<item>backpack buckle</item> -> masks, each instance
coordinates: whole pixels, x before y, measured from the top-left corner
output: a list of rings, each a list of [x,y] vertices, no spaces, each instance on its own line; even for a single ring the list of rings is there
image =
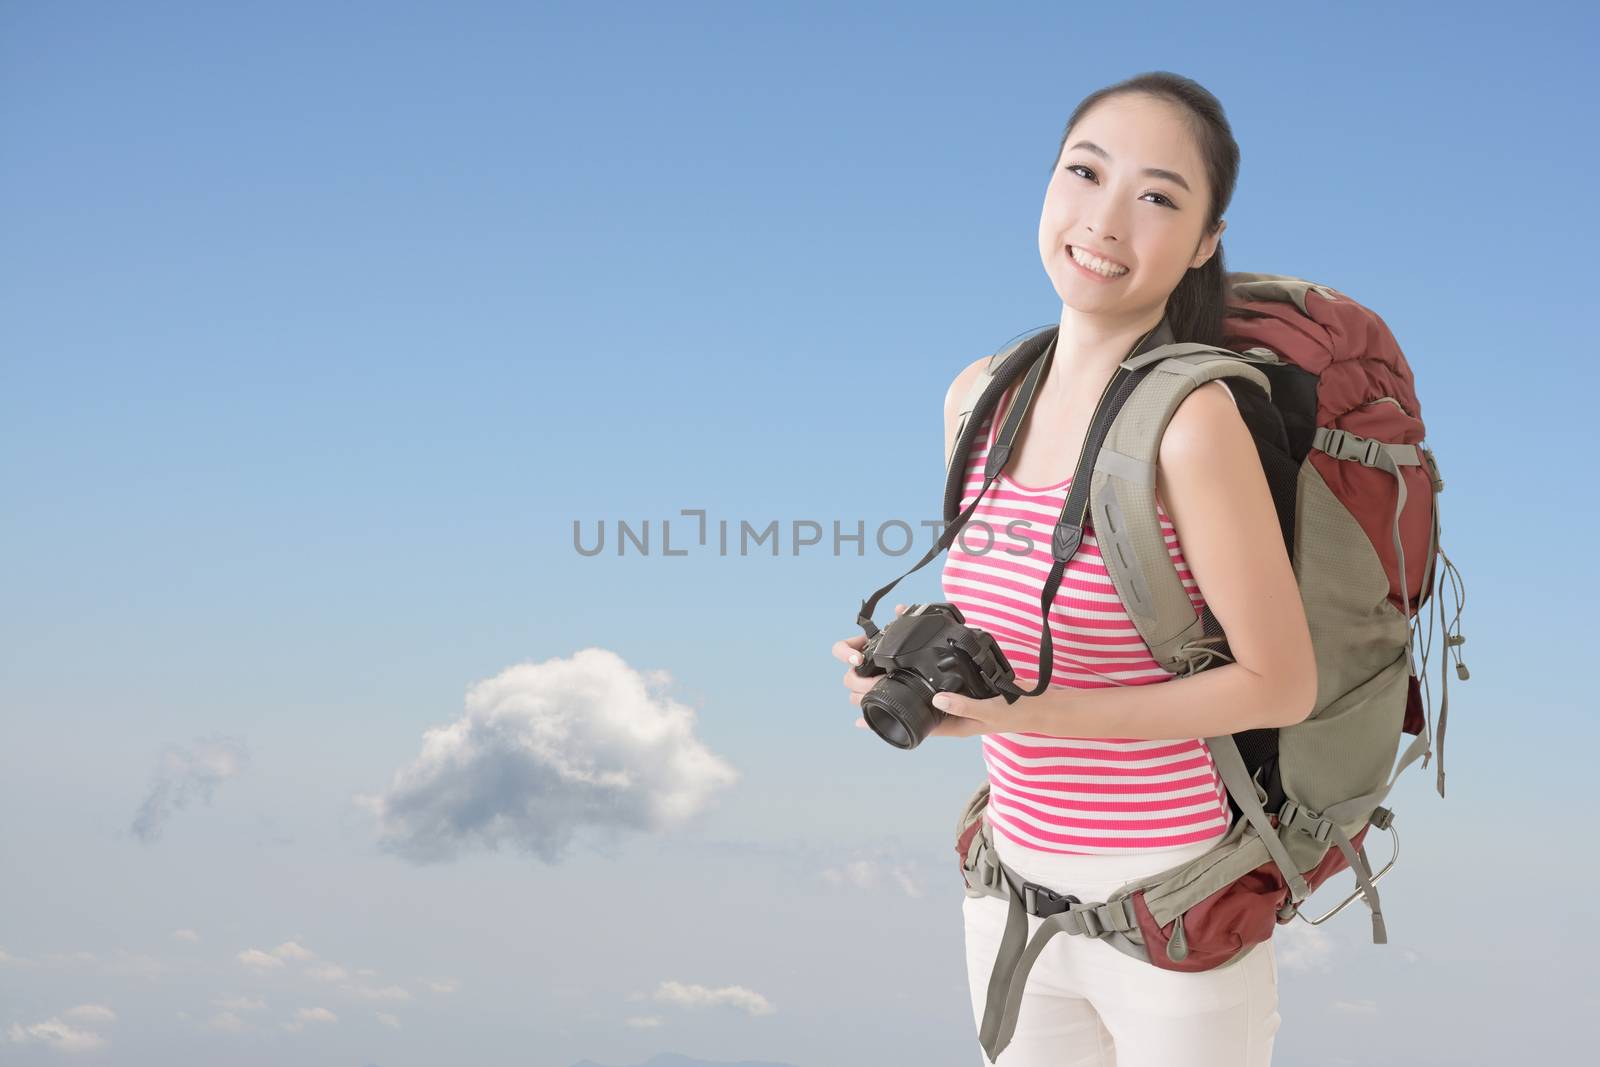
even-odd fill
[[[1040,918],[1044,918],[1070,910],[1071,904],[1081,903],[1080,897],[1070,894],[1059,893],[1041,884],[1030,882],[1023,882],[1022,891],[1026,911]]]
[[[1286,800],[1279,812],[1279,829],[1294,828],[1298,825],[1299,831],[1325,844],[1330,840],[1333,822],[1312,812],[1295,800]]]

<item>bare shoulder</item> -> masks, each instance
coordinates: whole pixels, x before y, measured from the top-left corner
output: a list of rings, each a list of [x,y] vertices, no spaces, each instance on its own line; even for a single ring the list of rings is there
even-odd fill
[[[1183,487],[1205,484],[1217,489],[1214,479],[1220,470],[1239,475],[1261,477],[1253,439],[1230,389],[1220,380],[1212,380],[1194,389],[1180,402],[1163,433],[1158,449],[1157,500],[1174,519],[1193,489],[1186,493]]]
[[[988,353],[974,360],[963,368],[955,377],[948,388],[944,403],[944,430],[945,454],[948,455],[953,444],[956,425],[959,419],[961,406],[973,383],[991,358]]]
[[[1178,458],[1178,452],[1192,453],[1217,444],[1220,435],[1228,435],[1237,443],[1239,434],[1249,436],[1232,391],[1224,380],[1212,380],[1192,390],[1176,408],[1163,435],[1160,451],[1161,462]]]

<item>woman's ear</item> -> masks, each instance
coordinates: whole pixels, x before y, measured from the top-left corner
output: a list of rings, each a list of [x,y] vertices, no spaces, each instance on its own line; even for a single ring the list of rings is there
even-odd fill
[[[1227,223],[1223,218],[1219,223],[1215,233],[1204,236],[1190,268],[1198,268],[1204,265],[1214,254],[1223,234],[1227,227]]]

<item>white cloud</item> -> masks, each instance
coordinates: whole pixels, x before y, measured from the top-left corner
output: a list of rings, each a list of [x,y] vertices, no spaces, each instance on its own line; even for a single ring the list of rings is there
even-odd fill
[[[304,960],[314,958],[315,954],[297,943],[296,941],[291,940],[283,943],[273,950],[273,954],[283,959]]]
[[[695,984],[688,984],[670,980],[661,982],[652,997],[658,1001],[695,1009],[722,1006],[732,1006],[753,1015],[764,1015],[773,1013],[775,1009],[767,999],[760,994],[741,986],[728,986],[713,988]]]
[[[0,947],[0,965],[7,966],[33,966],[35,962],[25,957],[20,957],[9,953]]]
[[[895,885],[907,896],[920,897],[924,895],[922,889],[905,866],[888,860],[857,858],[848,861],[839,866],[824,868],[818,876],[830,885],[845,886],[867,890],[876,890],[888,883]]]
[[[1331,966],[1335,951],[1333,940],[1322,930],[1297,919],[1277,928],[1273,936],[1274,951],[1281,969],[1292,971],[1327,971]]]
[[[205,1027],[218,1032],[229,1033],[236,1033],[251,1029],[251,1025],[236,1013],[232,1011],[225,1011],[214,1014],[207,1022]]]
[[[293,1020],[281,1024],[284,1029],[296,1032],[300,1031],[306,1023],[333,1023],[337,1021],[337,1016],[330,1010],[320,1007],[304,1008],[297,1011]]]
[[[349,977],[349,973],[344,967],[331,963],[321,963],[305,969],[304,973],[316,981],[327,982],[341,981]]]
[[[13,1023],[6,1031],[7,1040],[16,1044],[36,1042],[66,1053],[88,1052],[104,1048],[108,1042],[104,1037],[90,1029],[69,1025],[62,1017],[86,1027],[98,1026],[114,1022],[117,1017],[113,1010],[101,1004],[80,1004],[44,1021],[28,1025]]]
[[[449,978],[437,981],[424,979],[422,982],[435,992],[444,994],[454,993],[459,987],[459,980],[455,978]]]
[[[291,939],[282,943],[268,952],[251,947],[237,954],[237,958],[248,966],[262,970],[276,969],[284,966],[286,960],[305,960],[315,958],[315,953]]]
[[[237,958],[247,966],[263,970],[280,968],[284,966],[284,961],[276,956],[258,949],[251,948],[237,953]]]
[[[209,804],[218,785],[239,775],[249,760],[242,740],[217,736],[197,739],[190,747],[168,746],[159,759],[149,792],[132,821],[131,832],[146,843],[157,839],[174,811],[185,808],[197,797]]]
[[[47,1045],[62,1052],[87,1052],[105,1047],[107,1043],[105,1038],[89,1030],[71,1027],[58,1018],[53,1018],[26,1026],[14,1022],[7,1030],[7,1040],[17,1044],[36,1042]]]
[[[625,1020],[625,1025],[634,1029],[650,1029],[659,1028],[663,1022],[662,1018],[658,1016],[634,1016]]]
[[[662,694],[671,677],[664,671],[638,672],[612,651],[591,646],[567,658],[515,665],[468,689],[465,714],[451,724],[427,730],[419,757],[393,775],[390,787],[383,795],[358,795],[354,801],[377,817],[380,847],[418,863],[451,860],[468,844],[496,848],[506,841],[550,863],[560,859],[576,828],[585,826],[664,832],[681,826],[708,806],[714,794],[738,780],[738,773],[694,736],[696,711]]]
[[[183,928],[174,931],[172,936],[176,939],[191,942],[198,942],[200,939],[198,933],[191,929]]]
[[[394,1028],[400,1028],[400,1023],[398,1017],[390,1013],[384,1012],[375,1013],[377,1019],[385,1025]]]

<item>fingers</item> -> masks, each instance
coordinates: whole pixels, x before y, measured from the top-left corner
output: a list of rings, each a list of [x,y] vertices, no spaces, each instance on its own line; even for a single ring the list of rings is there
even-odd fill
[[[858,728],[863,729],[867,729],[869,728],[864,718],[858,717],[855,721],[854,725]]]
[[[833,657],[851,665],[857,665],[862,661],[858,651],[863,648],[867,640],[867,635],[861,634],[836,641],[831,647],[830,652]],[[897,616],[905,611],[907,606],[903,604],[895,604],[894,609]]]
[[[868,637],[863,634],[837,641],[831,646],[831,653],[833,657],[847,663],[854,664],[861,662],[858,650],[863,647]]]
[[[844,672],[843,683],[850,691],[850,695],[853,702],[859,702],[859,696],[871,690],[879,681],[880,677],[863,677],[859,675],[853,669]]]

